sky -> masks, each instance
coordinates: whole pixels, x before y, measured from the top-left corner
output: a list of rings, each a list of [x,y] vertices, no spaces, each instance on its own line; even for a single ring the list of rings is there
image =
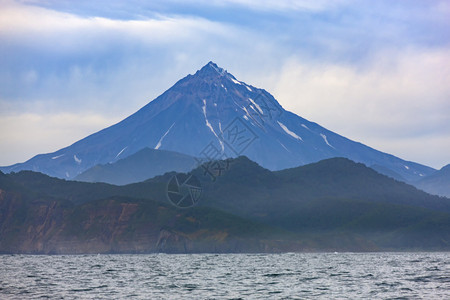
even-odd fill
[[[318,0],[261,0],[198,0],[125,1],[111,0],[90,1],[42,0],[0,0],[0,165],[4,166],[27,160],[37,154],[55,151],[127,117],[169,88],[178,80],[198,70],[209,61],[213,61],[242,81],[270,92],[284,108],[346,137],[387,153],[439,169],[450,162],[450,1]]]

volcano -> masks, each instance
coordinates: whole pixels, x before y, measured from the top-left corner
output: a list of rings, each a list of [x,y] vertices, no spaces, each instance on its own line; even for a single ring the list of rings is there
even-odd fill
[[[161,95],[121,122],[93,134],[67,147],[52,153],[38,155],[23,163],[1,168],[2,172],[16,172],[22,170],[32,170],[60,178],[71,179],[88,169],[99,164],[113,163],[136,153],[145,148],[173,151],[195,157],[200,162],[244,155],[267,169],[278,170],[294,167],[334,157],[344,157],[364,164],[390,176],[409,181],[413,181],[432,173],[434,169],[387,154],[346,138],[284,109],[272,95],[265,90],[240,81],[231,74],[210,61],[194,74],[183,78]]]

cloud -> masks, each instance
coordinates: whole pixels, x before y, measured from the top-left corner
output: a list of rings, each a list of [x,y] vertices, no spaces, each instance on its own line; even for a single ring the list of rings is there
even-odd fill
[[[80,13],[82,11],[91,13],[108,13],[113,16],[122,16],[126,15],[129,17],[133,16],[138,18],[156,12],[167,11],[169,7],[173,11],[182,12],[183,8],[191,12],[194,10],[199,11],[207,9],[242,8],[259,11],[279,12],[298,11],[321,11],[331,9],[349,3],[351,0],[336,0],[332,1],[324,0],[262,0],[258,1],[246,0],[158,0],[144,2],[137,0],[131,0],[125,1],[117,0],[97,1],[94,3],[88,0],[79,0],[75,3],[68,5],[68,1],[54,0],[39,1],[29,0],[24,0],[23,3],[55,8],[62,10],[76,12]],[[102,11],[97,8],[102,6]]]
[[[231,5],[237,5],[247,7],[255,10],[272,11],[276,10],[277,11],[319,11],[338,6],[349,1],[338,1],[316,0],[312,1],[308,0],[263,0],[259,1],[245,0],[227,0],[223,1],[215,0],[213,1],[202,1],[204,5],[226,6]],[[197,3],[199,1],[192,1]]]
[[[26,6],[12,2],[4,5],[0,11],[0,35],[3,39],[8,38],[15,42],[25,42],[36,47],[45,47],[47,51],[51,50],[65,52],[71,49],[77,52],[84,50],[93,51],[92,46],[98,45],[101,49],[100,41],[111,39],[121,41],[125,40],[152,45],[164,44],[176,40],[182,41],[196,39],[196,36],[209,33],[227,35],[228,31],[226,27],[218,23],[203,18],[178,16],[172,17],[160,15],[156,18],[146,18],[138,20],[120,20],[101,17],[85,17],[35,6]],[[51,41],[51,45],[46,44]]]
[[[448,131],[440,134],[432,135],[428,135],[417,137],[412,136],[399,138],[395,137],[387,139],[385,138],[368,137],[366,142],[370,145],[377,145],[377,149],[397,156],[409,161],[417,162],[439,169],[448,164],[450,160],[448,153],[448,149],[450,149],[450,134]]]
[[[117,20],[100,17],[84,17],[40,7],[22,5],[8,1],[0,10],[0,56],[4,58],[0,64],[0,102],[13,101],[20,107],[24,107],[23,103],[47,102],[48,106],[61,111],[65,108],[76,109],[113,109],[117,112],[122,110],[124,98],[131,107],[128,112],[133,111],[165,90],[178,79],[207,62],[208,58],[202,51],[214,52],[218,44],[224,45],[235,39],[236,33],[233,26],[207,20],[202,18],[177,16],[173,17],[162,16],[152,19],[147,18],[140,20]],[[209,48],[204,45],[213,44]]]
[[[308,119],[316,122],[338,133],[376,148],[403,157],[408,157],[422,163],[440,167],[443,161],[450,162],[450,155],[445,149],[449,149],[450,107],[450,85],[450,50],[411,49],[399,51],[392,50],[378,53],[368,65],[359,68],[348,64],[329,64],[321,65],[305,63],[294,57],[288,61],[273,82],[273,92],[285,107]],[[401,144],[405,150],[400,152]],[[414,145],[414,149],[407,146]]]
[[[75,114],[71,113],[51,114],[43,114],[25,113],[23,114],[3,116],[0,119],[0,147],[2,150],[2,155],[0,163],[3,166],[21,162],[34,156],[39,153],[49,153],[70,145],[80,139],[81,139],[94,132],[100,130],[117,122],[119,118],[107,118],[98,114]]]

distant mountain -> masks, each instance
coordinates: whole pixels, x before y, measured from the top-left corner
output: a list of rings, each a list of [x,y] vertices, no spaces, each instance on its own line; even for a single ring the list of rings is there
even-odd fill
[[[230,161],[217,162],[228,166],[220,170],[222,174],[204,172],[211,164],[202,165],[191,173],[201,181],[203,196],[195,208],[179,209],[169,204],[167,196],[168,182],[175,173],[168,173],[143,182],[123,186],[95,183],[67,181],[28,171],[0,175],[0,252],[39,253],[207,252],[343,251],[410,250],[450,250],[450,199],[429,195],[411,186],[382,175],[363,165],[341,158],[329,159],[305,166],[274,172],[267,170],[245,157],[239,157]]]
[[[186,76],[161,95],[134,114],[114,125],[91,135],[67,147],[52,153],[38,155],[24,163],[1,168],[5,172],[17,172],[21,170],[32,170],[61,178],[72,179],[95,165],[113,163],[146,148],[170,150],[207,160],[244,155],[266,168],[276,170],[302,165],[334,157],[345,157],[368,166],[376,166],[381,172],[396,174],[407,181],[417,180],[421,177],[431,174],[435,169],[412,162],[409,162],[350,140],[303,118],[283,109],[273,96],[266,91],[238,80],[232,75],[211,61],[193,75]]]
[[[123,185],[142,181],[171,171],[182,172],[186,172],[191,170],[198,165],[197,160],[187,155],[170,151],[145,148],[136,153],[115,162],[103,165],[97,165],[85,171],[73,179],[75,180],[89,182],[103,182],[118,185]]]
[[[441,169],[423,178],[418,181],[413,183],[416,187],[427,192],[431,194],[443,196],[450,198],[450,164],[445,166]]]

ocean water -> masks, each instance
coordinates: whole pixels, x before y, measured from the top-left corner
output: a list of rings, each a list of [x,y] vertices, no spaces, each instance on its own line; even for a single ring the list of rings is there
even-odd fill
[[[154,299],[450,299],[450,253],[287,253],[283,254],[200,254],[174,255],[160,254],[138,255],[69,255],[47,256],[17,255],[0,255],[0,299]]]

